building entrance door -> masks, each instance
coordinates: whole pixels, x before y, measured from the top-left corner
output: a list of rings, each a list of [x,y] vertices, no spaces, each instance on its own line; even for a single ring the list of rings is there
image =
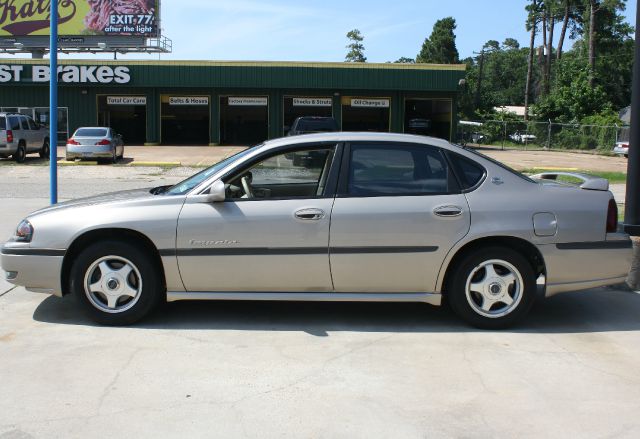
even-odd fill
[[[390,126],[390,99],[386,98],[374,98],[342,97],[342,127],[343,131],[361,131],[384,132],[389,132]]]
[[[319,117],[333,117],[332,104],[332,97],[291,97],[285,96],[283,99],[283,135],[287,135],[292,125],[296,118],[308,116]]]
[[[208,145],[210,142],[210,100],[209,96],[175,96],[163,95],[161,98],[162,105],[161,112],[161,140],[163,144],[172,145]]]
[[[268,138],[268,97],[242,97],[230,96],[220,98],[220,140],[222,145],[253,145],[258,144],[264,141]]]
[[[146,139],[146,96],[98,96],[98,125],[112,128],[117,133],[122,135],[125,144],[130,145],[141,145],[145,143]]]

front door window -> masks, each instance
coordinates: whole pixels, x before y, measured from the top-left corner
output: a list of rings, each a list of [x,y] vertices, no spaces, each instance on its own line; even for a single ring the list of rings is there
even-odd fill
[[[327,180],[333,156],[333,148],[322,148],[318,149],[306,149],[283,153],[270,157],[252,166],[247,170],[227,180],[227,200],[255,199],[278,199],[315,198],[323,195]]]

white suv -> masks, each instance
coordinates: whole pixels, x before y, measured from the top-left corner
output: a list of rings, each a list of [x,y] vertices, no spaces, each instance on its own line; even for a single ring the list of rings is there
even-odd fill
[[[49,158],[50,144],[48,130],[38,124],[30,117],[22,114],[0,113],[0,157],[5,158],[12,156],[17,162],[21,163],[25,161],[26,154],[38,152],[41,158]]]

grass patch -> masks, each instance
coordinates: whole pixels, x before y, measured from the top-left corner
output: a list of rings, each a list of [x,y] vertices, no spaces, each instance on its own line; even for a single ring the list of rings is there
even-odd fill
[[[607,179],[612,184],[626,183],[628,174],[620,172],[598,171],[567,169],[529,168],[519,171],[525,174],[530,175],[546,172],[576,172]],[[559,177],[558,181],[565,181],[571,183],[576,183],[581,181],[571,177]]]

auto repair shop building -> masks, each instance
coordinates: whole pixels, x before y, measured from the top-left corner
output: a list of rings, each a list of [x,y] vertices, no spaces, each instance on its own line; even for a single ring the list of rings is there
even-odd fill
[[[88,61],[66,60],[59,63],[59,141],[63,142],[79,126],[110,126],[121,133],[127,145],[248,145],[286,135],[294,119],[300,116],[333,116],[343,131],[415,132],[450,139],[455,131],[456,95],[465,72],[465,65],[342,63],[177,61]],[[48,60],[0,60],[0,110],[29,114],[44,125],[48,124]]]

